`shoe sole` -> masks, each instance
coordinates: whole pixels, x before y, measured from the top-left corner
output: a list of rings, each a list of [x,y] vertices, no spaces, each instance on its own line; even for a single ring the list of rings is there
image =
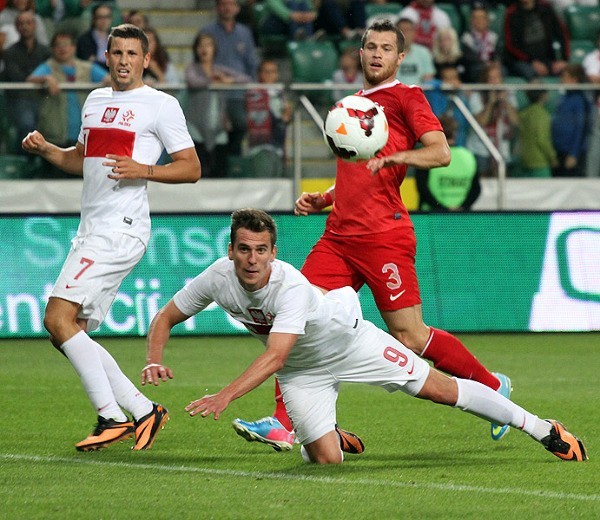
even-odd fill
[[[284,441],[276,441],[268,439],[257,434],[249,430],[243,426],[237,423],[233,422],[232,426],[238,435],[239,435],[249,442],[255,442],[253,441],[264,443],[270,446],[276,450],[274,451],[289,451],[293,449],[293,445]]]
[[[133,451],[138,451],[150,449],[155,441],[158,434],[164,427],[166,423],[169,419],[169,415],[167,410],[163,408],[164,412],[160,420],[156,426],[152,427],[149,438],[145,440],[143,445],[139,446],[140,441],[136,439],[136,444],[132,448]],[[143,429],[139,439],[143,438],[145,431],[149,428],[141,426]]]
[[[75,445],[76,450],[82,452],[86,452],[97,451],[110,446],[118,442],[122,442],[129,439],[134,436],[134,432],[132,428],[132,430],[121,435],[115,438],[102,441],[94,443],[83,445]]]
[[[357,435],[347,431],[343,430],[337,426],[335,430],[340,437],[340,446],[342,451],[346,453],[353,454],[359,454],[363,453],[365,448],[362,440]]]
[[[500,440],[508,434],[510,430],[510,425],[499,425],[492,423],[491,426],[491,432],[490,430],[492,440],[496,441]],[[508,392],[508,396],[503,396],[509,399],[512,392],[512,383],[509,377],[504,375],[504,377],[507,381],[509,390]],[[498,378],[498,374],[493,374],[496,375]]]

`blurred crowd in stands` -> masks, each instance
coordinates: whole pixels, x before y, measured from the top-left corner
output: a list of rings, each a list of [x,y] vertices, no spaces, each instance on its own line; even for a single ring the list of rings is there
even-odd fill
[[[80,108],[87,91],[63,89],[66,82],[108,84],[104,53],[110,28],[123,21],[143,27],[148,35],[152,60],[144,78],[149,85],[172,86],[184,109],[203,167],[203,177],[234,177],[248,167],[274,177],[287,175],[286,144],[296,96],[276,85],[291,82],[323,83],[329,88],[308,95],[323,113],[333,101],[362,88],[359,51],[363,30],[377,18],[390,18],[405,35],[405,57],[398,72],[398,81],[423,87],[435,113],[452,128],[453,146],[473,154],[477,178],[497,176],[498,165],[454,100],[462,101],[505,160],[510,176],[541,177],[600,177],[600,90],[575,88],[577,84],[600,84],[600,7],[597,0],[510,0],[501,2],[413,0],[390,2],[383,0],[214,0],[211,22],[202,26],[189,44],[189,60],[185,64],[173,63],[149,12],[120,9],[115,1],[77,0],[0,0],[0,83],[32,82],[43,89],[0,89],[0,173],[6,156],[19,156],[21,137],[38,128],[51,140],[66,147],[76,141],[81,120]],[[260,88],[220,90],[210,86],[249,83]],[[44,165],[38,166],[30,176],[60,175]],[[521,89],[502,89],[502,85],[527,85]],[[475,83],[489,85],[487,89],[468,88]],[[553,83],[566,86],[561,90],[546,88]]]

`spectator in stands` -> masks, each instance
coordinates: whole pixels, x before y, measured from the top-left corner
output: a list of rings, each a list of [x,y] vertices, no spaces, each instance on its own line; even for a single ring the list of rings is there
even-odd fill
[[[416,181],[419,197],[419,211],[468,211],[479,196],[481,189],[475,156],[469,149],[455,144],[454,137],[458,127],[456,120],[450,115],[446,114],[439,118],[451,151],[451,163],[447,166],[415,171]]]
[[[199,33],[194,40],[193,49],[194,61],[186,69],[185,78],[188,89],[188,100],[186,110],[186,118],[191,127],[191,134],[202,165],[204,177],[227,177],[227,134],[230,124],[226,108],[226,92],[207,89],[212,84],[225,84],[242,83],[250,81],[250,77],[232,68],[216,63],[215,57],[217,50],[216,40],[211,34]]]
[[[332,74],[332,83],[337,84],[353,84],[354,86],[351,90],[345,89],[338,89],[331,91],[335,102],[344,97],[355,93],[363,87],[363,79],[360,58],[359,50],[353,47],[349,47],[343,51],[339,58],[339,68]]]
[[[218,44],[217,52],[215,58],[215,64],[229,68],[248,77],[252,81],[256,81],[258,64],[257,51],[251,30],[247,27],[237,22],[236,17],[240,10],[238,0],[216,0],[217,20],[205,26],[201,32],[211,35]],[[242,156],[242,142],[246,131],[247,117],[245,111],[245,95],[243,90],[231,91],[226,93],[227,109],[227,115],[231,126],[228,133],[228,154],[235,156]]]
[[[58,31],[71,32],[77,36],[85,30],[82,20],[82,15],[87,8],[92,4],[93,0],[35,0],[35,4],[37,12],[44,20],[47,26],[51,28],[51,33],[53,34]]]
[[[287,127],[291,120],[293,112],[293,107],[284,90],[273,85],[280,81],[279,74],[279,67],[277,61],[267,58],[262,61],[259,67],[258,76],[259,83],[263,84],[264,88],[249,89],[246,93],[246,109],[248,116],[248,137],[249,153],[251,157],[261,154],[269,160],[265,164],[269,171],[255,171],[255,174],[277,177],[284,175],[284,169],[286,155],[285,150]]]
[[[149,64],[143,75],[144,82],[149,85],[156,83],[178,83],[181,79],[179,74],[171,62],[167,50],[162,44],[157,30],[151,27],[146,27],[144,31],[148,39],[149,46],[147,51],[151,54],[151,59]]]
[[[108,37],[112,23],[113,15],[112,7],[108,4],[96,4],[92,10],[91,26],[89,30],[81,35],[77,40],[77,49],[76,54],[77,58],[95,63],[108,70],[105,58],[105,53],[108,41]]]
[[[24,11],[32,11],[35,13],[35,5],[33,0],[9,0],[5,9],[0,12],[0,56],[5,48],[6,49],[19,41],[20,37],[15,24],[18,14]],[[37,14],[35,14],[36,24],[36,38],[39,43],[47,46],[50,42],[45,25],[41,17]]]
[[[0,82],[25,82],[35,68],[49,57],[50,51],[48,47],[39,43],[36,37],[36,20],[34,11],[21,11],[16,18],[16,28],[20,36],[20,40],[7,49],[4,53],[4,68],[0,75]],[[5,94],[7,102],[9,120],[16,130],[16,136],[17,142],[11,144],[12,151],[16,153],[24,153],[19,143],[28,133],[36,129],[38,123],[39,97],[36,91],[26,91],[6,90]]]
[[[455,144],[458,146],[465,146],[467,133],[469,126],[466,119],[450,98],[450,93],[458,96],[467,107],[469,106],[467,97],[460,91],[462,84],[457,67],[453,65],[444,65],[439,68],[438,77],[427,83],[435,89],[426,91],[425,95],[431,106],[434,113],[438,118],[445,114],[450,115],[455,119],[458,124],[455,134]],[[448,88],[453,90],[443,90]]]
[[[462,54],[457,33],[453,27],[438,29],[434,37],[432,51],[433,58],[436,69],[448,65],[454,65],[458,71],[461,78],[464,76],[465,68],[462,62]]]
[[[400,11],[399,18],[403,18],[407,16],[412,19],[417,18],[416,29],[415,42],[425,46],[432,51],[434,38],[436,32],[441,29],[451,27],[451,21],[448,15],[442,10],[434,4],[434,0],[413,0],[409,5]]]
[[[409,85],[421,85],[433,79],[435,75],[435,68],[431,52],[427,47],[413,42],[416,32],[416,27],[417,17],[413,14],[407,13],[398,20],[396,25],[404,35],[405,39],[404,58],[398,70],[397,77],[402,83]]]
[[[260,33],[271,35],[287,35],[290,39],[301,40],[312,37],[314,32],[314,24],[317,17],[317,12],[312,0],[264,0],[267,14],[262,24],[259,28]]]
[[[519,143],[521,166],[521,175],[528,177],[537,177],[546,178],[551,176],[551,168],[557,164],[557,157],[552,142],[550,129],[551,125],[551,116],[546,107],[548,96],[547,91],[539,90],[526,90],[526,95],[530,104],[519,112]]]
[[[536,77],[557,76],[563,71],[567,64],[570,56],[569,37],[566,27],[554,11],[550,5],[541,0],[516,0],[506,9],[504,27],[504,42],[506,63],[511,73],[529,80]]]
[[[364,0],[351,0],[346,3],[341,2],[337,0],[317,0],[315,3],[318,7],[317,17],[314,23],[315,37],[323,33],[333,40],[345,39],[346,40],[355,40],[359,41],[364,31],[365,17]]]
[[[592,119],[592,127],[589,140],[588,152],[586,162],[586,176],[591,177],[600,177],[600,91],[596,91],[596,100],[594,112]],[[596,37],[596,49],[585,56],[582,64],[590,82],[600,84],[600,30]]]
[[[106,69],[90,61],[79,60],[75,56],[75,41],[72,33],[58,32],[53,36],[51,44],[51,57],[34,70],[27,80],[35,84],[46,86],[45,90],[40,91],[41,102],[37,129],[50,141],[63,148],[71,146],[77,142],[81,121],[81,110],[88,92],[80,90],[65,90],[60,84],[76,82],[91,83],[109,82],[109,77]],[[47,173],[53,175],[67,175],[47,162]]]
[[[125,18],[125,21],[138,27],[145,31],[150,25],[148,17],[144,12],[140,10],[135,9],[128,12]]]
[[[552,176],[557,177],[582,177],[585,172],[584,167],[588,136],[591,127],[592,105],[585,92],[580,90],[566,90],[557,103],[552,116],[551,132],[553,145],[557,153],[558,163],[552,170]],[[568,64],[561,74],[561,83],[568,85],[574,85],[588,82],[583,67],[579,64]]]
[[[470,111],[505,160],[506,164],[510,164],[512,159],[511,150],[512,141],[516,134],[519,122],[518,117],[518,104],[514,94],[503,90],[491,90],[479,92],[473,92],[469,99]],[[468,136],[466,145],[476,156],[478,167],[478,173],[483,177],[493,177],[497,175],[497,165],[479,137],[471,130]],[[486,66],[478,82],[490,85],[502,85],[504,81],[501,64],[497,62],[490,62]]]
[[[490,24],[488,11],[486,5],[482,3],[475,3],[471,9],[470,20],[470,29],[462,33],[460,41],[463,55],[463,63],[465,67],[465,74],[464,79],[468,82],[477,82],[481,76],[487,63],[499,59],[498,51],[499,35],[490,29]]]

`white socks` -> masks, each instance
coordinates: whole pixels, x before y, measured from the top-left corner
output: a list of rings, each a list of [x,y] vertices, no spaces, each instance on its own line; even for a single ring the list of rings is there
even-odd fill
[[[136,420],[151,412],[153,403],[137,389],[121,370],[112,356],[100,345],[89,337],[84,331],[81,331],[64,343],[61,348],[79,375],[85,390],[98,415],[108,419],[113,419],[120,422],[129,420],[120,407],[130,412]]]
[[[116,401],[108,378],[103,366],[96,344],[84,331],[80,331],[62,344],[61,348],[78,374],[85,390],[97,414],[107,419],[113,419],[120,422],[128,420]]]
[[[508,424],[523,431],[539,441],[549,434],[551,427],[550,423],[540,419],[490,388],[476,381],[454,378],[458,386],[458,398],[455,407],[494,423],[502,425]]]
[[[140,391],[135,386],[123,373],[114,359],[102,346],[95,342],[102,364],[107,375],[115,398],[120,406],[131,413],[136,421],[152,411],[153,405],[151,401]]]

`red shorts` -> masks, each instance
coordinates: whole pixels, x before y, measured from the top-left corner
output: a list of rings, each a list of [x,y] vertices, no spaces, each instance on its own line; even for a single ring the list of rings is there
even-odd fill
[[[357,291],[365,284],[371,289],[377,306],[380,311],[392,311],[413,306],[421,303],[420,295],[415,265],[416,247],[416,239],[412,228],[406,228],[400,233],[396,230],[378,234],[343,237],[326,232],[315,245],[306,259],[301,271],[313,285],[331,290],[345,286],[351,286]]]

